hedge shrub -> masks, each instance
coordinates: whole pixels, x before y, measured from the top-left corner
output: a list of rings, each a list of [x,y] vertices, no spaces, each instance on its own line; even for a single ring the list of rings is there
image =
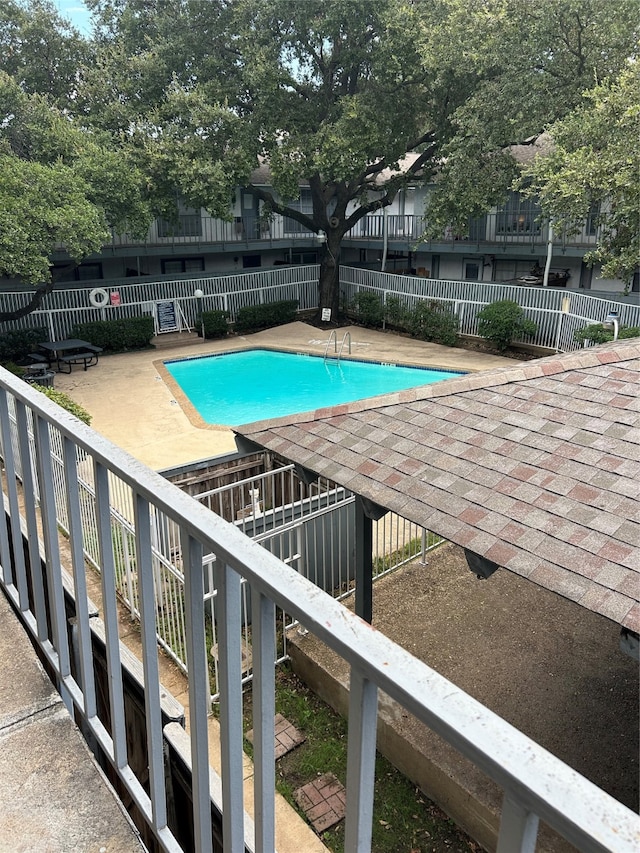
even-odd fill
[[[238,311],[234,326],[235,332],[249,332],[284,324],[295,320],[298,306],[298,300],[284,300],[252,306],[245,306]]]
[[[5,364],[9,362],[20,362],[30,353],[38,349],[40,343],[49,339],[49,334],[46,328],[42,327],[37,328],[19,329],[7,331],[0,336],[0,363]]]
[[[388,327],[403,331],[409,331],[412,313],[412,309],[398,296],[387,296],[384,308],[385,320]]]
[[[613,330],[603,328],[602,324],[598,323],[589,325],[574,332],[574,340],[581,342],[588,341],[594,344],[599,344],[613,341],[614,335]],[[636,337],[640,337],[640,327],[628,327],[624,328],[620,328],[618,334],[618,339],[627,339]]]
[[[90,425],[91,419],[91,415],[81,406],[75,402],[66,394],[52,387],[45,387],[32,382],[32,386],[40,391],[53,401],[85,423]]]
[[[451,347],[455,347],[458,342],[458,330],[459,324],[458,319],[451,308],[445,303],[424,300],[417,303],[415,307],[408,315],[409,330],[413,337]]]
[[[101,347],[105,352],[119,352],[128,350],[148,348],[155,332],[153,316],[142,316],[113,320],[97,321],[74,325],[70,336],[90,342],[92,345]]]
[[[363,291],[359,291],[354,297],[350,306],[358,322],[367,327],[376,328],[382,327],[384,318],[384,306],[380,297],[377,293]]]
[[[228,315],[227,312],[220,310],[212,310],[208,311],[204,311],[201,316],[202,329],[204,333],[204,338],[213,338],[222,337],[228,334],[229,329],[227,319]]]
[[[499,300],[484,307],[477,315],[479,323],[478,328],[480,335],[492,343],[500,351],[506,350],[514,339],[520,339],[526,336],[535,334],[537,326],[534,322],[526,318],[523,309],[516,302],[509,300]]]

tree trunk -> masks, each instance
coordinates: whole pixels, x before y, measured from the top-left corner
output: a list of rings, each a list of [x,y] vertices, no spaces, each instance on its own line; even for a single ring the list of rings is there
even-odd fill
[[[328,232],[327,241],[323,250],[320,262],[319,291],[319,308],[315,321],[329,324],[335,324],[339,321],[340,305],[340,292],[339,269],[341,239],[342,235],[336,232]],[[326,315],[326,310],[330,311],[330,316]]]

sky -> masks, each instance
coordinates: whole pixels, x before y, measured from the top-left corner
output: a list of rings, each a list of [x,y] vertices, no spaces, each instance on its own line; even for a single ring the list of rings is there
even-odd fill
[[[54,0],[56,6],[62,16],[70,20],[73,25],[84,35],[90,35],[89,16],[89,12],[80,0]]]

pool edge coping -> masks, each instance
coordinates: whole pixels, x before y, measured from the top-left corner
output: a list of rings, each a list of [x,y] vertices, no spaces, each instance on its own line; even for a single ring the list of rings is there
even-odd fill
[[[166,363],[194,360],[259,350],[320,358],[324,359],[324,356],[316,352],[306,352],[298,346],[291,347],[284,344],[278,347],[252,344],[240,345],[231,349],[180,357],[162,358],[152,361],[153,365],[192,426],[209,431],[232,431],[239,427],[262,422],[258,420],[232,426],[221,424],[212,424],[204,420],[166,367]],[[383,362],[378,359],[349,356],[339,356],[336,360],[341,360],[380,365],[384,365],[458,374],[463,377],[471,371],[452,370],[446,367],[405,362]],[[362,398],[359,402],[376,399],[387,394],[397,393],[392,391],[385,394]],[[296,417],[307,412],[301,412],[290,417]],[[268,420],[280,420],[285,415]],[[309,409],[308,413],[312,413],[317,410]]]

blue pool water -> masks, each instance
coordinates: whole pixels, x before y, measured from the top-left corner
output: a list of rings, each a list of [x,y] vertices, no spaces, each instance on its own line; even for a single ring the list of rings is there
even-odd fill
[[[308,411],[431,383],[461,375],[460,373],[347,360],[325,359],[321,357],[264,350],[249,350],[241,352],[164,362],[165,367],[206,423],[234,426],[254,421]]]

